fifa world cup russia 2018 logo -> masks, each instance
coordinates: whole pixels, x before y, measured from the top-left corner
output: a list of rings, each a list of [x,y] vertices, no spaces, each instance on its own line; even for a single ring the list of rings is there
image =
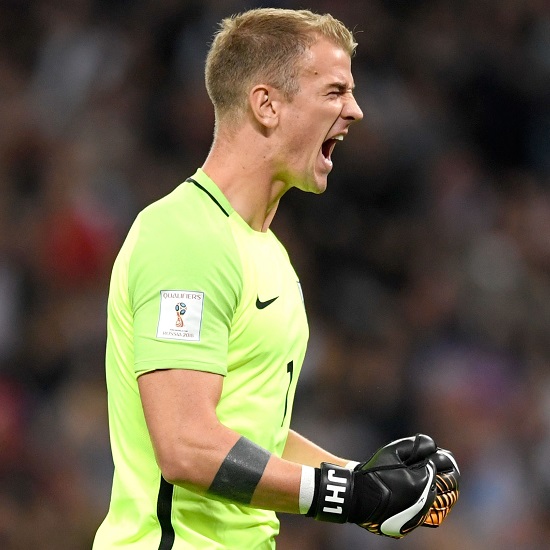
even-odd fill
[[[185,303],[181,302],[175,305],[175,309],[177,317],[176,322],[176,327],[180,328],[184,326],[183,317],[187,310],[187,307]]]

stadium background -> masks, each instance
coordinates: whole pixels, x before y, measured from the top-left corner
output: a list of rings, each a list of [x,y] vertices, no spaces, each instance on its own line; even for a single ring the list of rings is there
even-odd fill
[[[420,529],[402,542],[378,538],[352,526],[334,526],[283,515],[279,550],[401,549],[416,550],[537,550],[547,547],[550,535],[550,6],[545,0],[271,1],[269,5],[331,12],[357,31],[359,46],[354,65],[357,97],[366,118],[336,150],[327,193],[316,198],[291,191],[280,207],[273,227],[288,247],[301,279],[311,323],[311,342],[295,410],[295,427],[330,449],[359,460],[393,437],[424,430],[455,452],[464,473],[461,500],[441,530]],[[103,364],[107,283],[112,260],[137,210],[174,188],[204,160],[212,137],[212,110],[203,85],[203,61],[208,42],[220,17],[260,4],[241,1],[127,0],[1,0],[0,13],[0,547],[6,550],[86,550],[107,508],[112,467],[107,434]]]

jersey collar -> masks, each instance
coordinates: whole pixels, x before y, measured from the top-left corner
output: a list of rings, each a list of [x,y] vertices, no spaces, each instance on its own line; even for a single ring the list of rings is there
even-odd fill
[[[226,197],[220,189],[213,180],[209,178],[203,170],[200,167],[191,178],[197,182],[209,192],[215,199],[226,213],[230,215],[235,211]]]

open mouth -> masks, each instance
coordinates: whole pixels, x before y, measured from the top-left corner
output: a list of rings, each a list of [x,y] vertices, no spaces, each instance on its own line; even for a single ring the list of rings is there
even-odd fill
[[[337,135],[324,141],[321,148],[321,152],[324,157],[327,161],[331,161],[331,156],[337,142],[343,140],[343,135]]]

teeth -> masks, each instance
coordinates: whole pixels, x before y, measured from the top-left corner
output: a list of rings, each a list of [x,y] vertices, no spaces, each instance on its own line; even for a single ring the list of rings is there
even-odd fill
[[[335,135],[333,139],[341,141],[343,141],[344,137],[343,135]]]

